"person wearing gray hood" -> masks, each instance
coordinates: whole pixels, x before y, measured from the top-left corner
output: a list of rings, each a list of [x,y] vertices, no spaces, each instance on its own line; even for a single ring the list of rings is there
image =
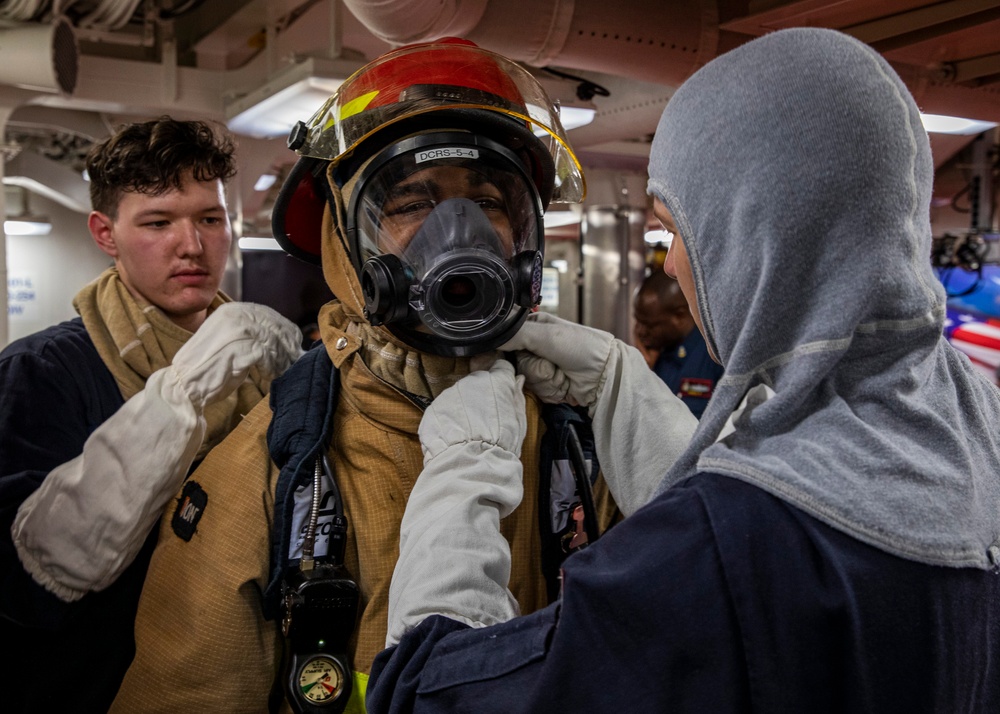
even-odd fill
[[[726,370],[687,448],[651,489],[643,461],[663,445],[655,415],[667,399],[635,393],[631,350],[601,331],[538,315],[504,349],[517,350],[517,371],[544,400],[573,400],[591,409],[601,464],[612,490],[650,501],[565,563],[561,601],[527,617],[515,617],[497,561],[471,557],[435,569],[436,545],[495,539],[496,514],[516,504],[518,475],[496,458],[474,474],[447,466],[462,429],[489,451],[518,453],[518,429],[505,418],[520,393],[506,363],[465,378],[434,402],[420,426],[426,464],[408,504],[390,601],[389,646],[376,660],[367,697],[369,712],[436,711],[839,712],[998,712],[1000,704],[1000,394],[942,336],[946,296],[931,272],[929,206],[934,168],[915,102],[891,66],[871,48],[835,30],[798,28],[769,33],[709,62],[680,87],[664,111],[651,148],[649,189],[658,218],[672,218],[679,229],[664,268],[680,282],[710,349]],[[442,497],[453,484],[479,477],[497,485],[492,501]]]

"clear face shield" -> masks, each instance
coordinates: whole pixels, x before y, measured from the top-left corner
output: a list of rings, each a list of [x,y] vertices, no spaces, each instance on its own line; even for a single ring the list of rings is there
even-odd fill
[[[493,350],[511,337],[540,298],[543,239],[541,199],[518,156],[501,145],[483,137],[464,132],[432,132],[404,139],[376,155],[361,172],[346,216],[350,248],[364,297],[366,317],[374,325],[384,324],[397,337],[420,350],[438,355],[465,356]]]

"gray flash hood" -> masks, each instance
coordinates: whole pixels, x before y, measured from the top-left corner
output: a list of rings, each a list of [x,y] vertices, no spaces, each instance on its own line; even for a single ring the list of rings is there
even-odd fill
[[[929,143],[913,99],[890,65],[869,47],[839,32],[819,29],[789,29],[756,39],[705,65],[675,93],[661,119],[651,150],[649,191],[670,209],[689,254],[706,338],[727,369],[689,447],[666,476],[661,489],[699,471],[721,473],[755,484],[836,528],[878,548],[915,561],[957,567],[992,568],[1000,559],[1000,393],[942,338],[946,296],[931,270],[929,207],[933,175]],[[741,412],[723,432],[727,419],[748,397]]]

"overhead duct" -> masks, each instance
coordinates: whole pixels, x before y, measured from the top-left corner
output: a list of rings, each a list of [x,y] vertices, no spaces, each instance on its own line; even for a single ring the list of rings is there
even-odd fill
[[[79,51],[73,26],[64,18],[57,18],[50,24],[32,24],[0,29],[0,84],[46,92],[56,92],[68,96],[74,92],[77,80]]]
[[[378,38],[393,45],[399,45],[425,41],[446,36],[466,37],[481,21],[489,0],[400,0],[385,2],[371,2],[367,0],[345,0],[344,4],[356,18]],[[545,9],[540,5],[552,3],[540,3],[535,12],[545,16]]]

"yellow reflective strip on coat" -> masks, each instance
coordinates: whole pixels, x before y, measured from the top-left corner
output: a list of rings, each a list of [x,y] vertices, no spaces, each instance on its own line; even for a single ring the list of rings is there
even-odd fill
[[[353,689],[343,714],[366,714],[365,702],[365,698],[369,675],[361,672],[354,672],[353,682]]]

